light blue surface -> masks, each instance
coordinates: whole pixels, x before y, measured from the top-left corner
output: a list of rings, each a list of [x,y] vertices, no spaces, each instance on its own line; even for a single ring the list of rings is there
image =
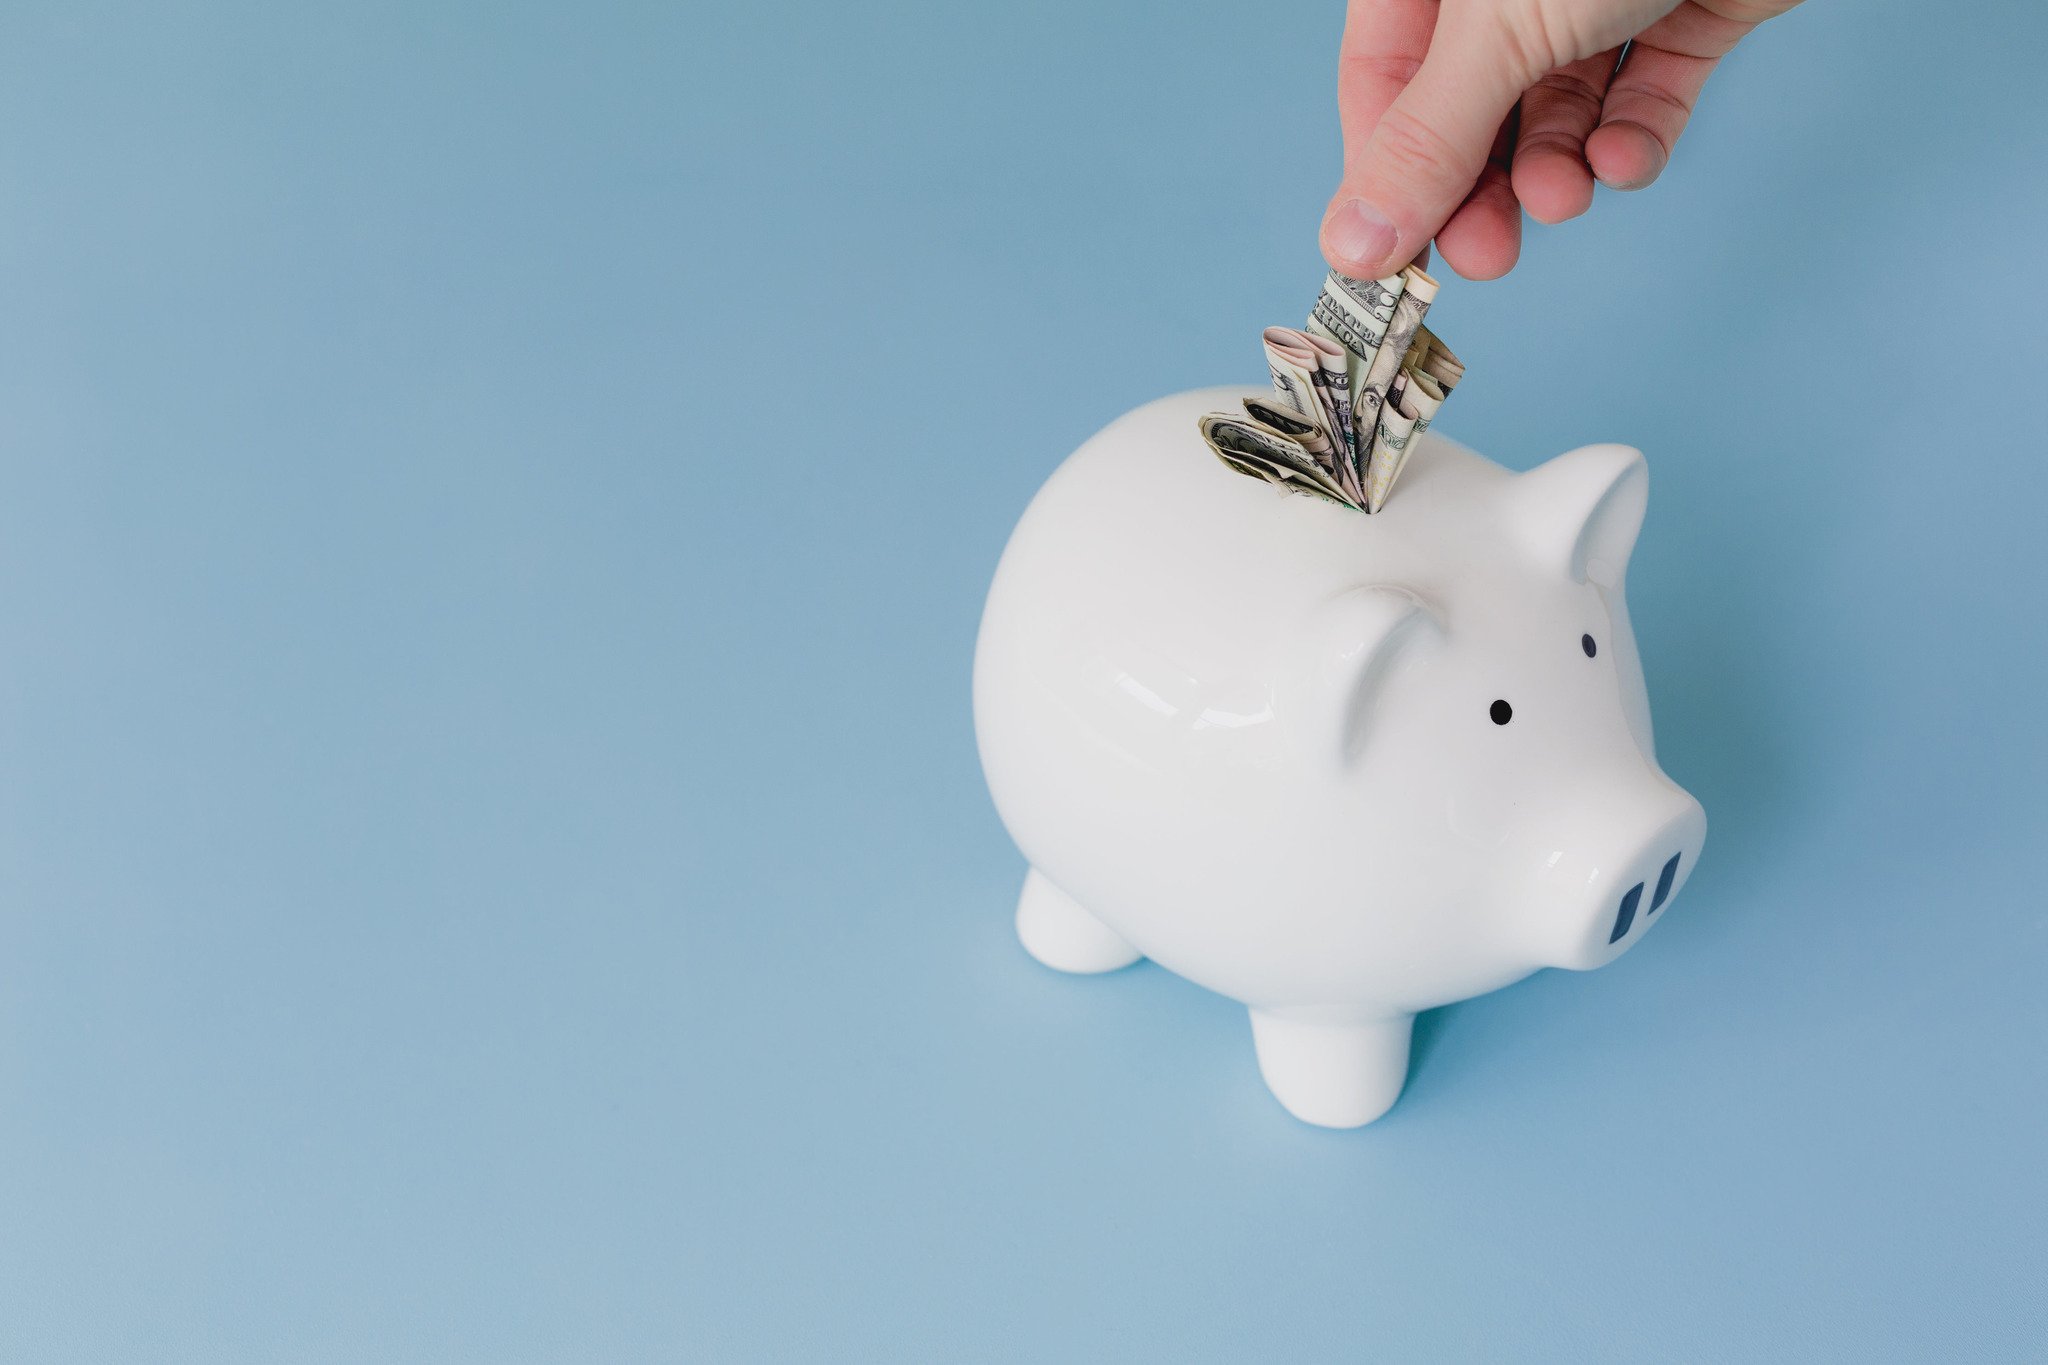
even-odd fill
[[[967,689],[978,603],[1010,525],[1048,470],[1095,427],[1163,391],[1260,376],[1256,329],[1303,312],[1320,274],[1312,234],[1338,161],[1330,90],[1338,7],[1060,3],[1023,6],[11,6],[0,19],[0,1358],[8,1361],[1983,1360],[2037,1357],[2047,1331],[2048,921],[2043,908],[2048,129],[2038,115],[2039,7],[1818,3],[1765,31],[1718,75],[1664,185],[1531,239],[1509,281],[1446,285],[1434,319],[1471,365],[1445,430],[1518,467],[1597,438],[1649,451],[1655,491],[1631,586],[1667,767],[1711,813],[1707,858],[1665,925],[1609,971],[1556,974],[1426,1017],[1409,1093],[1380,1125],[1336,1135],[1291,1122],[1260,1088],[1241,1011],[1153,968],[1075,981],[1036,968],[1009,937],[1020,866],[980,788]]]

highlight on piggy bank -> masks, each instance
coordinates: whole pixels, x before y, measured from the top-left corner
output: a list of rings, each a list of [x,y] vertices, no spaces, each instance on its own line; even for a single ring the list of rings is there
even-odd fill
[[[1247,1006],[1258,1068],[1281,1105],[1307,1123],[1352,1128],[1381,1116],[1402,1091],[1415,1013],[1497,989],[1546,966],[1589,969],[1612,961],[1668,916],[1704,845],[1705,813],[1657,764],[1644,679],[1625,601],[1625,570],[1644,517],[1649,479],[1642,455],[1622,445],[1587,445],[1518,475],[1430,430],[1408,451],[1399,489],[1373,516],[1233,473],[1204,449],[1199,418],[1240,395],[1212,389],[1161,399],[1120,418],[1064,461],[1031,503],[1004,550],[984,611],[973,676],[977,738],[990,792],[1028,866],[1014,921],[1023,946],[1046,967],[1105,973],[1144,958]]]

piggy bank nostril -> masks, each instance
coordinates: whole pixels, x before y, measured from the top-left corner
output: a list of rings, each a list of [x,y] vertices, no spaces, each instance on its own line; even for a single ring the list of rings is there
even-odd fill
[[[1622,899],[1609,940],[1610,944],[1617,942],[1629,931],[1645,887],[1643,883],[1637,883]]]
[[[1665,903],[1670,893],[1682,857],[1682,853],[1672,855],[1661,870],[1649,910],[1652,914]]]

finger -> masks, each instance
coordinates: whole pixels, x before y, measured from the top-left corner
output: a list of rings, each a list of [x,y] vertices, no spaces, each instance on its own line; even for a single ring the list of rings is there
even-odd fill
[[[1600,124],[1586,141],[1587,163],[1602,183],[1623,190],[1641,189],[1653,182],[1665,167],[1716,61],[1657,49],[1639,43],[1632,45],[1603,106]]]
[[[1666,165],[1704,85],[1718,61],[1761,19],[1725,17],[1689,0],[1649,27],[1627,48],[1607,90],[1598,127],[1587,137],[1587,162],[1601,182],[1618,189],[1639,189],[1653,182]]]
[[[1346,168],[1361,160],[1382,117],[1422,66],[1435,26],[1437,10],[1434,0],[1350,0],[1340,52],[1338,94]],[[1324,255],[1334,267],[1352,274],[1367,268],[1357,259],[1362,244],[1355,234],[1346,235],[1345,197],[1341,189],[1326,208],[1322,235]]]
[[[1510,164],[1517,141],[1516,120],[1512,112],[1501,126],[1473,190],[1437,234],[1437,245],[1443,260],[1465,278],[1477,280],[1495,279],[1509,272],[1519,258],[1522,208],[1510,183]]]
[[[1548,72],[1521,97],[1519,135],[1512,162],[1511,185],[1518,200],[1539,223],[1555,224],[1583,214],[1591,205],[1595,182],[1586,160],[1585,141],[1600,120],[1603,102],[1620,53],[1617,47]]]
[[[1419,69],[1427,52],[1438,10],[1433,0],[1350,0],[1340,48],[1338,90],[1340,121],[1347,164],[1361,154],[1382,116]]]
[[[1346,177],[1323,222],[1322,243],[1331,264],[1348,274],[1380,278],[1404,265],[1436,234],[1476,185],[1498,129],[1535,73],[1522,69],[1521,44],[1509,40],[1492,11],[1465,9],[1437,24],[1421,67],[1383,113],[1363,147],[1348,157]]]

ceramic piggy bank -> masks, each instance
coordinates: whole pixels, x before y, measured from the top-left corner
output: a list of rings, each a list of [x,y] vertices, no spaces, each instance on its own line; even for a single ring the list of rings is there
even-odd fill
[[[1145,958],[1248,1006],[1258,1066],[1277,1099],[1299,1119],[1335,1128],[1362,1125],[1385,1113],[1404,1085],[1414,1013],[1493,990],[1547,966],[1589,969],[1610,962],[1664,916],[1703,847],[1704,811],[1657,766],[1643,676],[1624,601],[1624,572],[1646,508],[1647,473],[1640,453],[1618,445],[1585,446],[1519,476],[1430,432],[1381,514],[1369,515],[1271,487],[1227,469],[1201,444],[1197,415],[1234,404],[1234,389],[1168,397],[1130,413],[1091,439],[1052,476],[1013,532],[987,599],[975,664],[975,716],[982,761],[1000,816],[1030,864],[1015,918],[1022,944],[1048,967],[1103,973]]]

